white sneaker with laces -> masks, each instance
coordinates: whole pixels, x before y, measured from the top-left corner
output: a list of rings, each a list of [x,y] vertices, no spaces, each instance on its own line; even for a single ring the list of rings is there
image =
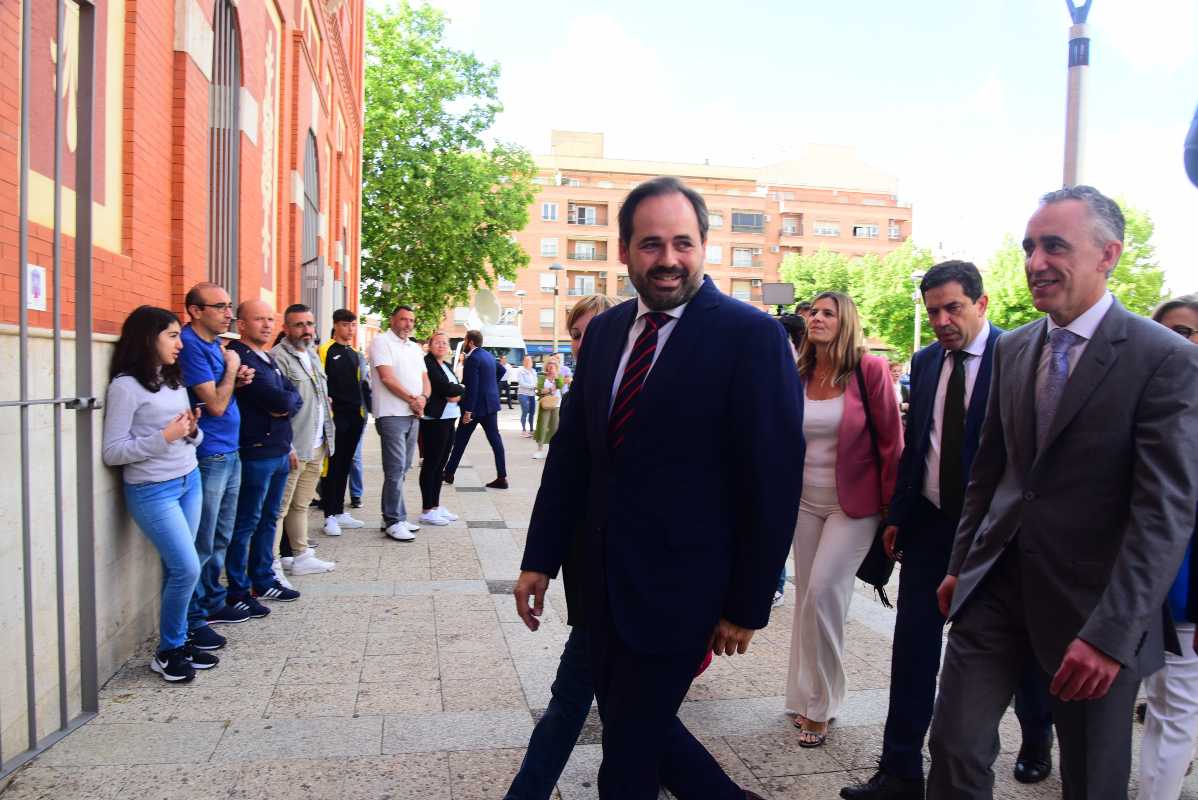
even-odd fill
[[[335,570],[335,562],[323,561],[317,558],[313,549],[309,548],[294,558],[291,573],[297,575],[315,574],[329,572]]]
[[[277,581],[283,586],[288,589],[293,589],[284,572],[282,562],[277,558],[272,564],[272,571]]]
[[[442,506],[438,506],[436,510],[446,519],[450,522],[459,520],[459,516],[449,511],[446,507]]]
[[[286,572],[290,571],[294,558],[292,557],[284,557],[280,559],[283,570]]]
[[[342,536],[342,529],[336,516],[325,517],[326,519],[323,529],[324,534],[328,536]]]
[[[420,526],[405,520],[397,523],[405,527],[408,531],[413,532],[420,530]]]
[[[414,541],[416,537],[406,526],[404,522],[396,522],[385,529],[385,534],[389,537],[395,540],[405,542]]]
[[[548,452],[544,450],[537,450],[532,456],[533,459],[540,460],[545,458]]]
[[[356,519],[346,512],[343,513],[334,517],[342,529],[356,529],[364,527],[364,523],[361,521]]]
[[[445,517],[441,515],[438,509],[434,508],[421,514],[418,520],[422,523],[435,526],[445,526],[449,524],[449,520]]]

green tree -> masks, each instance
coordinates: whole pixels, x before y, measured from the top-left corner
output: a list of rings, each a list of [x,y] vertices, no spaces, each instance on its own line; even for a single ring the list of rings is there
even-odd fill
[[[365,68],[365,119],[363,148],[362,299],[370,308],[386,313],[400,301],[416,308],[419,333],[429,333],[452,305],[464,303],[472,290],[515,275],[530,260],[510,235],[527,224],[535,164],[523,148],[501,143],[486,147],[481,137],[502,108],[497,99],[498,68],[444,45],[445,16],[429,6],[412,6],[405,0],[382,10],[367,9]]]
[[[1120,201],[1126,220],[1123,253],[1109,280],[1109,286],[1113,294],[1133,313],[1148,315],[1166,296],[1163,271],[1157,262],[1155,248],[1151,240],[1154,233],[1154,224],[1148,214],[1124,202]]]
[[[894,348],[896,357],[906,359],[913,351],[915,313],[924,314],[922,307],[915,308],[913,274],[927,271],[934,262],[930,251],[921,249],[909,241],[881,258],[871,255],[860,260],[862,281],[860,293],[856,297],[866,334],[882,341]],[[930,342],[933,334],[925,318],[921,318],[921,346]]]
[[[1033,306],[1027,284],[1024,265],[1025,258],[1022,247],[1008,234],[999,249],[992,257],[983,275],[984,289],[989,298],[987,318],[1002,328],[1011,330],[1044,316]]]
[[[825,291],[836,291],[852,295],[859,282],[859,275],[852,262],[842,254],[822,248],[812,254],[786,254],[780,266],[780,279],[795,285],[795,296],[798,302],[809,301],[819,293]]]

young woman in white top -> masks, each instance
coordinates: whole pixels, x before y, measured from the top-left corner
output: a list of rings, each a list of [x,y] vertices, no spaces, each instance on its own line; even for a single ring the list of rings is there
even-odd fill
[[[799,744],[807,748],[824,744],[829,721],[835,716],[847,690],[843,660],[843,634],[856,571],[869,550],[886,503],[893,492],[901,449],[901,422],[885,359],[865,353],[864,340],[855,305],[846,295],[828,292],[816,297],[798,359],[805,386],[804,429],[806,456],[801,501],[794,542],[796,600],[785,708],[801,731]],[[881,465],[874,457],[858,375],[866,387],[866,397],[877,434]]]
[[[517,394],[521,410],[521,436],[527,438],[533,435],[535,415],[537,404],[537,391],[538,375],[533,366],[533,359],[529,356],[525,356],[522,362],[522,366],[516,371],[518,386]]]

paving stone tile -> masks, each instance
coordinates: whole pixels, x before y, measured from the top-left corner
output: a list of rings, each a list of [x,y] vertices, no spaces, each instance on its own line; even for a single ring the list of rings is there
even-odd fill
[[[597,776],[602,756],[602,749],[599,743],[585,744],[580,742],[573,750],[560,778],[557,785],[562,800],[595,800],[599,797],[597,783]]]
[[[442,679],[441,688],[444,707],[447,712],[527,710],[528,706],[519,681],[512,679],[492,678],[484,681],[475,679],[455,680]]]
[[[484,581],[480,580],[441,580],[419,581],[396,581],[393,593],[400,595],[451,594],[486,594],[486,585]]]
[[[440,676],[436,651],[432,647],[425,649],[406,649],[400,653],[384,655],[369,655],[365,657],[360,679],[362,683],[393,683],[411,680],[437,680]]]
[[[285,684],[310,684],[356,682],[359,678],[362,668],[364,656],[350,655],[332,655],[313,657],[289,657],[277,682]]]
[[[426,752],[524,747],[532,730],[532,719],[528,711],[496,711],[492,712],[447,712],[424,714],[406,714],[387,716],[384,728],[383,750],[385,754],[413,752]]]
[[[39,763],[48,766],[87,766],[192,763],[207,761],[225,732],[225,724],[220,722],[180,722],[166,723],[152,722],[111,724],[92,722],[78,729],[39,757]]]
[[[824,748],[803,749],[799,745],[799,731],[791,726],[791,730],[745,736],[727,736],[723,738],[727,745],[744,763],[755,776],[762,779],[790,775],[802,775],[843,770],[843,766]]]
[[[824,749],[844,768],[871,772],[875,769],[882,750],[883,725],[857,726],[849,727],[840,725],[838,720],[831,725]]]
[[[113,690],[107,689],[100,693],[98,721],[104,723],[139,722],[170,722],[176,707],[186,696],[192,686],[168,686],[159,679],[159,687],[135,687]]]
[[[219,667],[207,671],[196,678],[196,682],[205,688],[225,688],[274,684],[278,680],[287,658],[279,654],[268,658],[251,653],[250,657],[242,657],[237,651],[226,648],[222,653],[222,658]]]
[[[90,800],[115,800],[119,797],[129,767],[116,767],[112,766],[54,767],[45,764],[43,758],[27,765],[12,776],[7,786],[0,790],[4,800],[63,800],[67,798],[86,798]]]
[[[695,735],[714,736],[731,736],[746,735],[771,731],[788,732],[794,728],[783,710],[784,704],[782,697],[768,697],[730,700],[685,701],[679,711],[679,717]]]
[[[359,683],[350,683],[306,685],[296,684],[281,684],[276,687],[263,717],[270,718],[349,717],[355,713]]]
[[[312,718],[304,719],[236,720],[231,722],[212,759],[219,762],[290,759],[328,758],[380,754],[383,717],[360,717],[356,718]]]
[[[346,759],[307,758],[300,761],[258,761],[242,762],[239,766],[236,783],[227,800],[327,800],[340,797],[345,780]]]
[[[433,753],[408,753],[400,755],[352,758],[343,764],[343,781],[339,796],[340,800],[451,800],[449,756],[446,752]]]
[[[358,684],[355,714],[363,716],[386,715],[442,711],[443,707],[441,687],[441,681],[437,679],[412,679],[401,682]]]
[[[440,674],[442,678],[451,680],[462,679],[489,680],[495,678],[505,679],[516,677],[516,671],[509,656],[505,654],[475,655],[468,657],[447,650],[440,653],[439,662]]]
[[[451,789],[454,800],[490,800],[501,796],[514,777],[524,757],[525,749],[449,752]]]
[[[210,800],[214,798],[226,798],[238,783],[239,771],[235,766],[220,764],[207,764],[200,766],[192,764],[147,765],[126,767],[118,800]]]
[[[769,778],[762,782],[765,790],[765,796],[774,800],[826,800],[838,797],[840,788],[863,781],[867,778],[859,773],[844,771],[834,771],[820,774],[808,774],[786,777]]]
[[[175,721],[224,721],[263,716],[275,688],[273,684],[249,685],[238,687],[211,687],[204,683],[205,676],[199,676],[189,689],[187,696],[174,706],[171,717]]]

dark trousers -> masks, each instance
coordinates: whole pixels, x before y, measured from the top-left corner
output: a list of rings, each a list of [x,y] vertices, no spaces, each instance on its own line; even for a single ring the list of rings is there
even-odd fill
[[[634,652],[623,643],[606,613],[596,614],[600,619],[590,620],[590,610],[598,607],[588,601],[588,625],[596,694],[603,726],[603,755],[598,777],[599,796],[605,800],[657,800],[660,786],[665,786],[680,800],[743,800],[745,795],[679,720],[677,712],[689,688],[708,643],[698,641],[690,651],[660,655]]]
[[[365,428],[365,421],[358,408],[350,409],[334,409],[334,418],[335,431],[333,455],[329,457],[328,469],[320,490],[323,511],[326,517],[339,515],[344,512],[344,499],[350,471],[357,446]]]
[[[992,766],[1000,750],[998,725],[1019,683],[1032,649],[1026,625],[1027,610],[1022,597],[1018,544],[1013,542],[959,613],[950,630],[930,740],[932,760],[927,789],[928,798],[989,798],[993,796],[994,775]],[[1060,766],[1065,800],[1126,800],[1131,762],[1131,725],[1127,722],[1133,711],[1139,678],[1133,670],[1121,669],[1107,694],[1098,700],[1066,702],[1051,697],[1052,714],[1061,747]]]
[[[551,700],[531,736],[523,762],[506,795],[504,800],[548,800],[569,758],[588,715],[595,693],[588,644],[589,636],[585,628],[573,627],[563,650],[554,682],[551,688]]]
[[[454,436],[455,419],[429,420],[421,419],[420,424],[420,439],[423,443],[424,451],[423,461],[419,475],[419,481],[422,497],[422,509],[427,510],[439,507],[442,478],[449,457]]]
[[[497,477],[506,477],[505,456],[504,448],[497,424],[497,413],[478,417],[473,417],[470,423],[464,424],[459,423],[454,440],[452,453],[445,469],[446,474],[454,475],[473,432],[476,427],[481,425],[493,452],[496,467]]]
[[[947,517],[926,499],[921,498],[912,522],[901,532],[899,545],[903,552],[892,654],[889,710],[884,731],[881,767],[887,773],[901,778],[916,779],[923,777],[923,743],[933,714],[945,621],[938,608],[936,591],[946,573],[957,521]],[[1026,742],[1037,744],[1050,738],[1052,721],[1047,678],[1033,658],[1029,658],[1015,694],[1017,712]]]

